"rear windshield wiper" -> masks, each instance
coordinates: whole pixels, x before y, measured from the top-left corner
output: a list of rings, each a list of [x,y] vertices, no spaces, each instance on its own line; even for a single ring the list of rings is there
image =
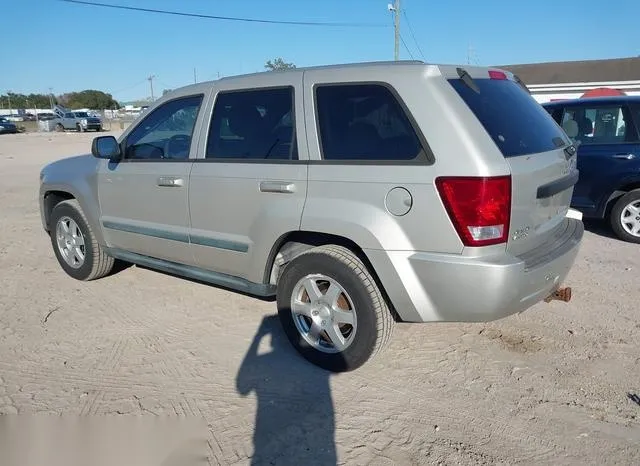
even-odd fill
[[[462,82],[477,93],[481,93],[479,88],[467,71],[462,68],[458,67],[457,72]]]
[[[518,76],[514,74],[514,78],[517,83],[528,93],[531,94],[531,92],[524,82]]]

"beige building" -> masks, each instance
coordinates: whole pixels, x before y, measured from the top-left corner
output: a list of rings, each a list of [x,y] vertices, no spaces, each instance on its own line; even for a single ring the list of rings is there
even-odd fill
[[[579,98],[585,96],[618,95],[640,95],[640,57],[564,62],[554,62],[500,66],[500,68],[507,69],[520,77],[530,90],[535,99],[541,103],[556,100]]]

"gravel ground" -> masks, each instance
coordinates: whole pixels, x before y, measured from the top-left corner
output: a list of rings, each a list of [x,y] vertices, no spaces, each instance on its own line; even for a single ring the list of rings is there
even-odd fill
[[[302,361],[289,346],[276,321],[274,304],[138,267],[129,267],[110,277],[86,284],[67,277],[58,265],[40,223],[37,201],[38,173],[43,163],[89,150],[92,133],[0,135],[0,171],[3,181],[0,197],[0,413],[43,413],[77,415],[130,414],[204,417],[208,425],[208,453],[212,464],[249,464],[252,460],[269,464],[484,464],[640,464],[640,406],[628,396],[640,392],[640,289],[637,278],[640,267],[640,247],[615,240],[599,225],[590,225],[569,282],[575,294],[571,303],[541,303],[523,314],[487,324],[422,324],[398,326],[389,350],[356,372],[332,376]]]

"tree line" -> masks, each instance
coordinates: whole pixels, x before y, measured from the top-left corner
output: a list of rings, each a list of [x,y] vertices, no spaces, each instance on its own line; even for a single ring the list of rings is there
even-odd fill
[[[9,93],[0,95],[0,106],[6,109],[11,108],[15,110],[20,109],[47,108],[51,108],[51,104],[56,105],[61,105],[68,108],[86,108],[99,110],[104,109],[117,109],[121,107],[119,103],[113,98],[111,94],[96,90],[82,90],[84,91],[67,93],[56,96],[47,94],[37,94],[33,93],[29,94]]]
[[[40,94],[33,93],[29,94],[12,93],[0,94],[0,108],[9,109],[29,109],[38,108],[42,109],[49,108],[53,105],[61,105],[68,108],[86,108],[98,110],[107,109],[118,109],[122,106],[115,100],[111,94],[96,90],[89,89],[78,92],[65,93],[60,95]],[[294,63],[285,62],[281,57],[267,61],[264,66],[267,71],[273,71],[297,68]],[[163,95],[170,91],[170,89],[164,89]]]

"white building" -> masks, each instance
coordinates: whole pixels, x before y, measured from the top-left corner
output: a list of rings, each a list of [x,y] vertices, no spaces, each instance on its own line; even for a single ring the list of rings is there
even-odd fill
[[[541,103],[556,100],[561,100],[585,97],[616,95],[640,95],[640,57],[566,62],[554,62],[499,66],[516,74],[527,86],[536,100]]]

